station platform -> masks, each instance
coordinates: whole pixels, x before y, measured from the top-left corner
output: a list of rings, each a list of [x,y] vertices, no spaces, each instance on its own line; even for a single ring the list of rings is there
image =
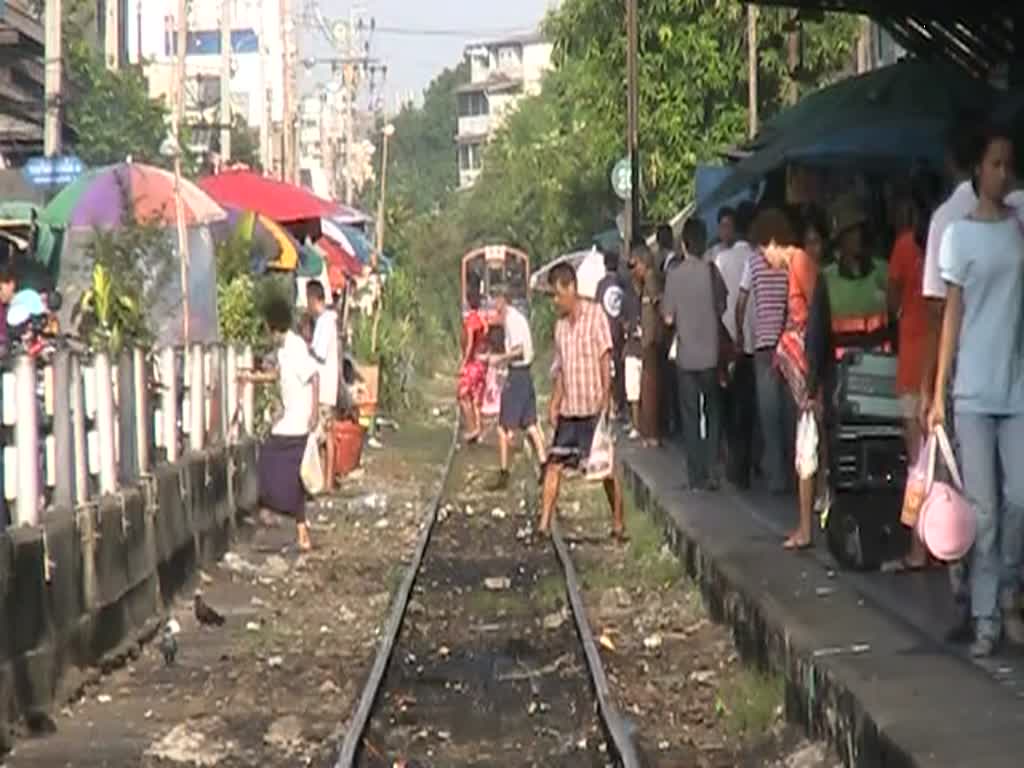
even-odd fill
[[[714,618],[730,626],[740,652],[749,660],[785,675],[787,714],[807,727],[811,736],[830,740],[849,767],[1017,768],[1024,764],[1024,655],[1007,654],[979,663],[968,658],[966,646],[949,646],[942,639],[954,616],[948,578],[943,568],[914,573],[858,573],[840,569],[825,547],[823,531],[816,531],[816,548],[798,553],[784,551],[781,541],[796,522],[796,498],[724,488],[717,492],[685,491],[685,459],[675,445],[654,449],[623,441],[618,446],[628,496],[664,526],[667,538],[691,578],[697,582]]]

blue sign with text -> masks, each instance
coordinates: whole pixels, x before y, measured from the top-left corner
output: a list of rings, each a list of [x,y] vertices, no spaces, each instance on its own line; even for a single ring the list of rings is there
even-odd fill
[[[68,155],[62,156],[48,157],[38,156],[30,158],[22,170],[23,175],[27,182],[35,186],[60,186],[68,184],[76,179],[84,171],[84,164],[77,156]]]

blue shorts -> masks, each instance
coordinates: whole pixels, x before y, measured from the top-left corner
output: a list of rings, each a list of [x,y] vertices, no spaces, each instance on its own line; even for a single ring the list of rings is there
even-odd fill
[[[507,431],[527,429],[536,425],[537,420],[536,396],[529,367],[510,367],[501,395],[499,415],[499,426]]]
[[[548,454],[548,461],[569,467],[577,468],[589,458],[599,417],[595,415],[584,417],[560,417],[556,429],[552,444]]]

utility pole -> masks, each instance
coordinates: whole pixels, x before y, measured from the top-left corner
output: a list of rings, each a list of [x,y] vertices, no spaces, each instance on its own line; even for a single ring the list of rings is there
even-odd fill
[[[292,64],[292,36],[293,26],[290,14],[290,0],[279,0],[279,5],[281,20],[281,33],[283,76],[282,80],[283,88],[282,131],[283,136],[282,147],[282,179],[290,183],[294,182],[295,178],[294,167],[294,136],[293,95],[292,91],[294,71]]]
[[[181,193],[182,179],[182,128],[185,112],[185,90],[188,22],[187,15],[187,0],[178,0],[177,53],[176,64],[173,132],[175,147],[174,164],[175,186],[175,202],[178,248],[179,253],[183,319],[183,342],[187,345],[190,341],[190,319],[189,284],[190,260],[188,238]]]
[[[625,211],[624,242],[625,255],[627,256],[634,240],[638,236],[640,221],[639,188],[638,109],[638,0],[626,0],[627,60],[627,146],[631,172],[631,188]]]
[[[344,55],[349,61],[344,65],[342,70],[344,91],[344,114],[343,119],[344,145],[343,168],[345,192],[345,204],[351,207],[354,200],[354,181],[352,177],[353,148],[355,132],[354,119],[354,106],[358,75],[354,60],[357,55],[355,35],[355,8],[350,6],[346,35],[346,48]]]
[[[229,164],[231,156],[231,127],[232,121],[231,98],[231,90],[232,27],[231,4],[234,0],[221,0],[220,36],[221,54],[220,95],[220,146],[221,168],[225,167]]]
[[[51,157],[61,153],[61,113],[62,91],[62,0],[46,0],[45,9],[45,38],[44,42],[45,52],[45,91],[44,150],[46,156]]]
[[[105,0],[105,51],[107,68],[113,70],[119,69],[121,65],[121,41],[122,35],[120,5],[119,0]]]
[[[748,115],[749,119],[748,134],[751,139],[755,137],[759,129],[758,106],[758,42],[757,35],[758,7],[752,4],[747,4],[748,40]]]
[[[862,74],[869,71],[874,68],[872,37],[872,22],[869,17],[864,16],[859,19],[859,30],[857,44],[857,73]]]

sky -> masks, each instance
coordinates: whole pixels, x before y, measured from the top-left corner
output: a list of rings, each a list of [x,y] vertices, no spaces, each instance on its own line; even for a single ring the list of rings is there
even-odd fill
[[[371,54],[389,66],[385,91],[387,109],[394,109],[396,96],[413,90],[418,97],[433,78],[445,68],[459,63],[467,43],[513,32],[527,31],[537,27],[553,0],[362,0],[358,1],[381,29],[373,37]],[[331,55],[330,48],[321,32],[305,31],[300,42],[302,57]],[[321,12],[329,19],[347,19],[351,0],[318,0]],[[300,8],[306,0],[292,0],[293,7]],[[439,30],[450,31],[458,34],[428,34]],[[408,31],[414,34],[398,34],[387,29]],[[321,69],[320,79],[326,75]]]

